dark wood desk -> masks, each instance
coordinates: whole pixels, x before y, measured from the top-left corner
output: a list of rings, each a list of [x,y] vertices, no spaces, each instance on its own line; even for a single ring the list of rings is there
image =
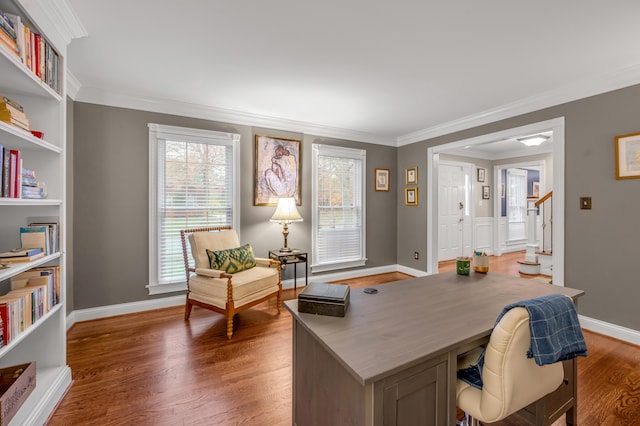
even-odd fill
[[[297,313],[297,300],[286,301],[285,306],[293,315],[293,423],[300,426],[336,424],[365,425],[419,424],[426,425],[455,425],[455,403],[456,359],[458,355],[487,341],[497,316],[505,305],[525,299],[556,293],[568,295],[574,300],[585,293],[579,290],[542,284],[521,278],[493,273],[459,276],[452,272],[379,285],[377,294],[364,294],[361,289],[352,289],[349,309],[344,318]],[[562,405],[562,413],[557,408],[551,415],[557,418],[566,412],[569,421],[575,418],[576,382],[569,384],[569,395]],[[569,367],[575,374],[575,361]],[[416,418],[418,410],[425,418]]]

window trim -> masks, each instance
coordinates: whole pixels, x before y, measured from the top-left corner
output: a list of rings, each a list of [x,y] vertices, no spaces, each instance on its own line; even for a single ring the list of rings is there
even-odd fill
[[[366,161],[366,150],[321,144],[313,144],[312,147],[312,249],[312,262],[310,266],[313,273],[323,272],[342,269],[357,267],[366,265],[367,258],[366,255],[366,178],[367,174]],[[318,205],[318,163],[319,155],[330,154],[343,158],[352,158],[362,161],[361,174],[361,255],[360,259],[349,261],[337,261],[320,263],[318,259],[318,251],[316,247],[318,236],[319,206]]]
[[[232,146],[233,169],[232,184],[232,225],[235,230],[239,229],[239,199],[238,195],[240,170],[240,134],[165,125],[153,123],[148,123],[149,133],[149,208],[148,216],[149,222],[149,281],[147,287],[149,295],[160,294],[187,290],[186,282],[167,284],[159,284],[158,279],[158,213],[158,164],[159,158],[158,141],[168,139],[186,140],[190,142],[222,144]]]

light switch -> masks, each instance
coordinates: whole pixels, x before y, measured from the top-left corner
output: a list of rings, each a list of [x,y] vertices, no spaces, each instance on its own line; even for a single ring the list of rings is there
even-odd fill
[[[591,201],[592,201],[591,197],[580,197],[580,208],[590,210],[591,208]]]

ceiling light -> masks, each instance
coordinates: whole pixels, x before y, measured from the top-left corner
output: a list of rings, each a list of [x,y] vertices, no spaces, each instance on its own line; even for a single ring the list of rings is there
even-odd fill
[[[528,137],[522,138],[518,138],[518,141],[529,147],[533,146],[537,146],[541,144],[549,139],[549,137],[542,135],[534,135]]]

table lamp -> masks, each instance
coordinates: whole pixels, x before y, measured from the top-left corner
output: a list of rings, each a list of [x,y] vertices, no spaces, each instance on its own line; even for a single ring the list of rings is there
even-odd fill
[[[279,198],[277,207],[275,212],[269,221],[283,224],[284,247],[279,250],[282,252],[289,252],[292,250],[287,246],[288,228],[288,224],[295,222],[300,222],[304,220],[300,215],[296,207],[296,203],[295,198],[291,197]]]

